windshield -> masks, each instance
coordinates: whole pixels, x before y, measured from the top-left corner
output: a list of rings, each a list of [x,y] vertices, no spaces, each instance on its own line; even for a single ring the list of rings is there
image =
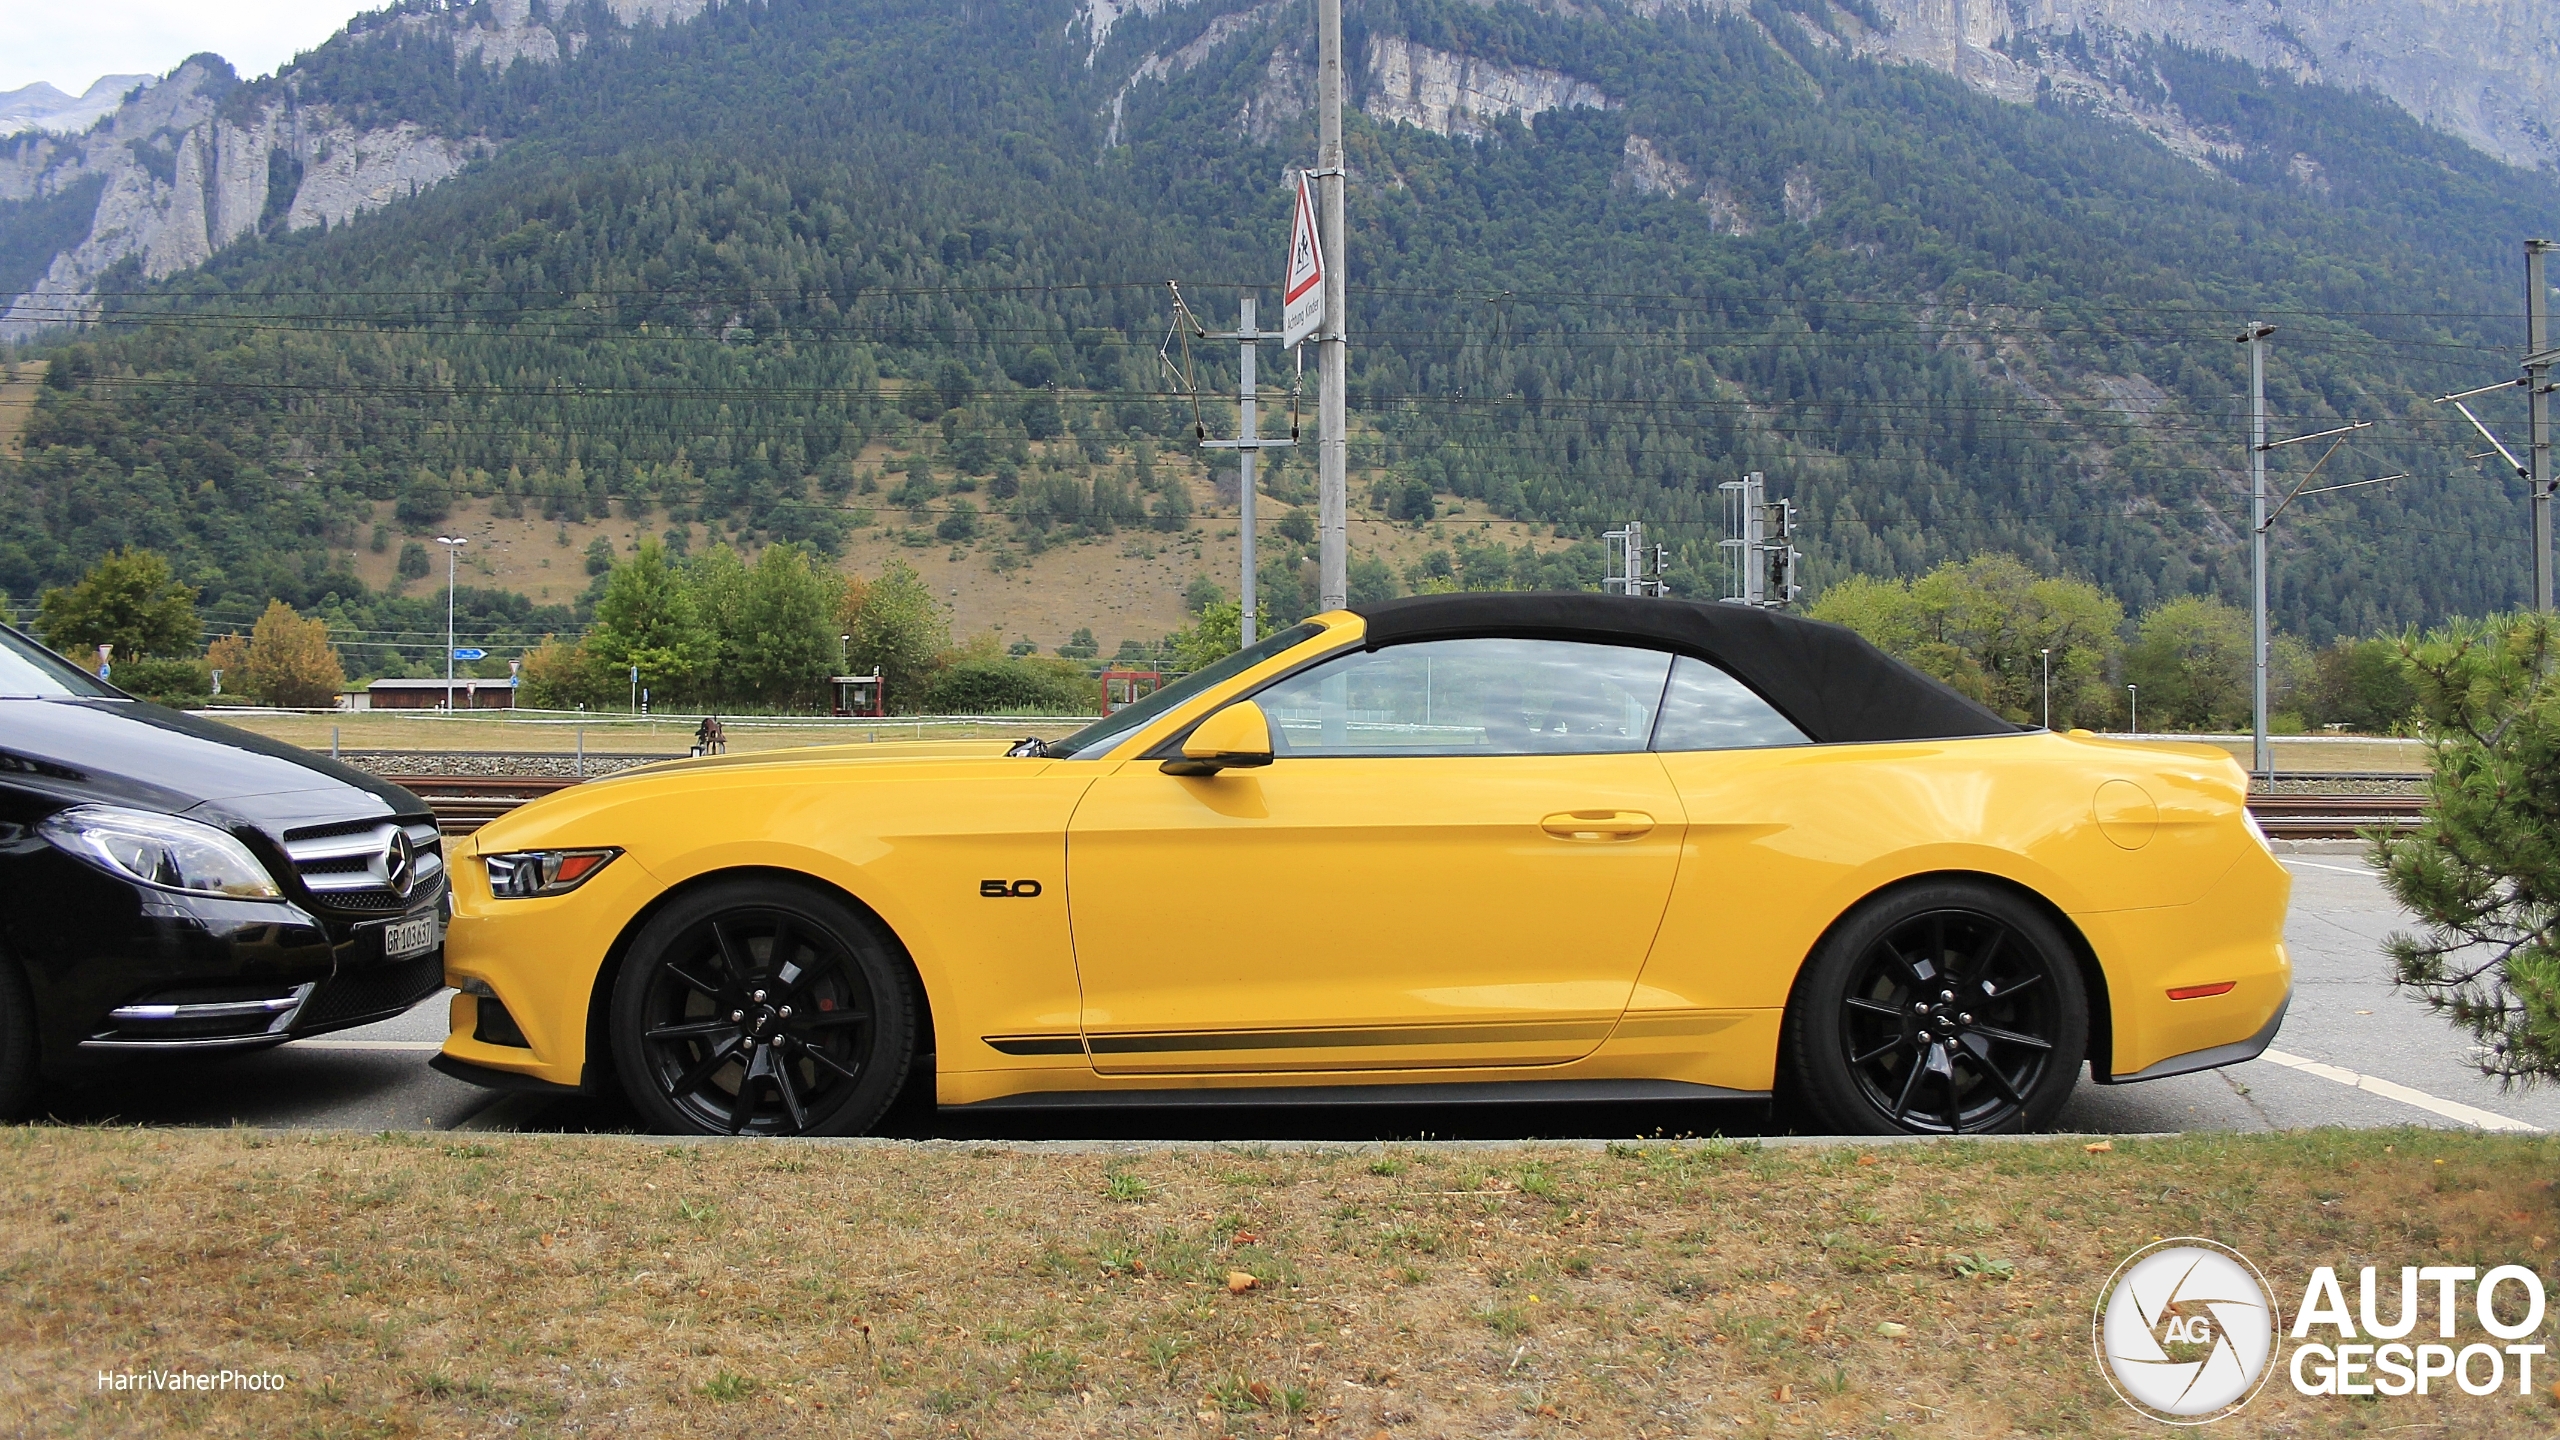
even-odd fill
[[[100,682],[61,657],[9,626],[0,625],[0,698],[123,698],[121,693]]]
[[[1048,744],[1041,753],[1052,758],[1096,755],[1126,733],[1140,727],[1209,688],[1325,632],[1323,625],[1304,623],[1273,634],[1250,647],[1234,653],[1069,736]]]

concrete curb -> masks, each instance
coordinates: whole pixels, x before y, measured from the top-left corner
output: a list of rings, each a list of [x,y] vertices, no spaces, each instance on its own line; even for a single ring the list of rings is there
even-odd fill
[[[801,1138],[671,1136],[608,1132],[575,1133],[479,1130],[466,1121],[452,1130],[266,1129],[239,1127],[240,1131],[278,1140],[312,1136],[368,1138],[384,1135],[431,1137],[456,1134],[501,1135],[520,1141],[595,1141],[665,1147],[729,1145],[907,1151],[938,1154],[1061,1156],[1214,1153],[1250,1158],[1265,1154],[1374,1155],[1414,1151],[1548,1151],[1562,1153],[1604,1153],[1614,1145],[1667,1150],[1722,1149],[1737,1155],[1758,1150],[2118,1142],[2184,1138],[2177,1132],[2008,1134],[1971,1136],[1956,1140],[1934,1136],[1649,1137],[1489,1140],[1354,1141],[1329,1140],[914,1140],[876,1136]]]

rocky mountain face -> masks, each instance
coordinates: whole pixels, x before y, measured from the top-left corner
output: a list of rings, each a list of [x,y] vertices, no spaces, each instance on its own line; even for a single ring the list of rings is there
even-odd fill
[[[1526,119],[1549,110],[1583,107],[1611,109],[1613,102],[1597,86],[1551,69],[1495,64],[1421,45],[1399,35],[1373,35],[1366,58],[1366,90],[1361,109],[1376,120],[1413,124],[1437,134],[1481,138],[1490,124],[1508,115]]]
[[[94,207],[81,237],[60,249],[0,312],[0,340],[22,338],[43,326],[91,318],[100,276],[129,261],[145,279],[159,279],[195,266],[246,235],[333,226],[442,182],[498,146],[498,136],[444,134],[405,120],[363,123],[326,103],[306,103],[291,66],[272,81],[245,85],[218,56],[197,56],[76,134],[24,133],[0,144],[0,201],[83,203],[94,194]],[[488,0],[484,5],[415,7],[366,17],[337,43],[359,45],[420,36],[451,45],[455,66],[556,65],[598,37],[528,0]],[[610,17],[621,25],[677,23],[701,13],[709,0],[606,0]]]
[[[412,124],[361,130],[321,107],[298,107],[286,101],[244,108],[224,106],[225,97],[239,87],[226,68],[208,58],[193,60],[78,138],[41,137],[0,156],[0,199],[35,199],[93,188],[98,196],[85,239],[59,253],[33,286],[0,313],[0,336],[17,337],[39,326],[88,317],[99,276],[120,263],[134,260],[144,278],[158,279],[202,263],[217,250],[253,232],[332,225],[446,179],[487,146],[485,141],[427,134]]]
[[[2496,157],[2524,168],[2560,170],[2560,7],[2537,0],[1823,0],[1783,20],[1799,43],[1928,66],[2019,104],[2060,97],[2142,128],[2196,164],[2211,167],[2237,153],[2229,137],[2185,112],[2143,61],[2144,46],[2166,39],[2310,82],[2371,91]],[[43,85],[0,97],[0,133],[15,123],[21,133],[0,143],[0,200],[95,207],[73,239],[0,277],[0,340],[92,315],[98,277],[126,261],[154,280],[198,264],[248,234],[334,225],[445,180],[506,137],[452,132],[376,114],[359,120],[302,98],[295,69],[246,87],[216,57],[202,56],[119,105],[141,77],[107,76],[77,101]],[[1386,28],[1368,31],[1352,66],[1353,99],[1372,120],[1478,139],[1503,120],[1619,103],[1592,79],[1440,48]],[[423,38],[450,46],[455,67],[557,66],[599,39],[579,10],[527,0],[418,0],[365,18],[333,44],[358,45]],[[1202,32],[1138,58],[1110,100],[1104,145],[1120,143],[1120,114],[1135,87],[1179,78],[1229,41],[1279,27],[1303,31],[1299,6],[1276,2],[1220,14]],[[1294,33],[1271,51],[1263,77],[1234,116],[1238,133],[1267,142],[1305,113],[1315,90],[1311,42]],[[1641,191],[1696,197],[1729,234],[1746,234],[1755,223],[1742,204],[1630,135],[1621,181]],[[1115,31],[1206,0],[1083,0],[1068,25],[1096,64]],[[610,26],[683,23],[712,0],[604,0]],[[1716,11],[1768,26],[1744,0],[1638,0],[1637,12]],[[1789,219],[1818,213],[1820,197],[1803,185],[1788,192]],[[1574,14],[1574,0],[1531,0],[1534,10]]]
[[[33,129],[72,133],[84,131],[115,108],[126,93],[156,81],[156,76],[132,74],[100,76],[79,96],[68,95],[52,85],[40,82],[0,94],[0,137]]]
[[[2007,100],[2028,101],[2047,93],[2076,98],[2151,130],[2190,158],[2208,160],[2216,139],[2179,117],[2174,103],[2149,95],[2127,58],[2141,41],[2164,40],[2235,58],[2300,81],[2382,94],[2413,116],[2515,166],[2560,171],[2560,8],[2541,0],[1873,0],[1874,25],[1834,3],[1836,32],[1861,49],[1927,64]]]
[[[2023,104],[2054,96],[2084,104],[2146,130],[2187,158],[2210,166],[2229,141],[2183,113],[2141,63],[2142,46],[2160,40],[2231,58],[2304,82],[2382,94],[2413,116],[2519,168],[2560,170],[2560,7],[2535,0],[1861,0],[1822,0],[1793,17],[1805,43],[1929,66],[2003,99]],[[1394,35],[1377,35],[1354,73],[1366,114],[1447,134],[1479,135],[1497,117],[1610,102],[1594,85],[1554,72],[1453,54]],[[1181,8],[1196,0],[1085,0],[1081,17],[1097,54],[1122,20]],[[1212,46],[1266,18],[1266,8],[1223,18],[1226,29],[1193,43],[1189,61],[1158,56],[1148,79],[1189,68]],[[1765,25],[1747,0],[1639,0],[1639,13],[1722,12]],[[1313,85],[1303,44],[1273,68],[1273,82]],[[1534,9],[1573,14],[1574,0],[1530,0]]]

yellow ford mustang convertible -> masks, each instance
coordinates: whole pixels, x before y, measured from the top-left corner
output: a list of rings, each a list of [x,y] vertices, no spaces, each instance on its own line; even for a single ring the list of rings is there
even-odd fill
[[[1586,594],[1424,597],[1329,613],[1279,633],[1061,741],[850,745],[667,763],[576,786],[495,821],[458,848],[446,966],[457,995],[439,1069],[486,1085],[623,1089],[654,1125],[676,1132],[840,1135],[872,1126],[914,1073],[948,1107],[1221,1100],[1794,1098],[1816,1122],[1845,1133],[1976,1133],[2048,1124],[2087,1065],[2101,1084],[2147,1079],[2251,1059],[2273,1039],[2291,992],[2282,928],[2289,881],[2244,812],[2244,773],[2220,750],[2023,731],[1835,627],[1742,607]]]

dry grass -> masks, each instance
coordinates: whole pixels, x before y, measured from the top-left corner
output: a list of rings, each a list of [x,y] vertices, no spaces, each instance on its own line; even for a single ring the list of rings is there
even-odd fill
[[[13,1183],[0,1200],[0,1422],[16,1434],[385,1434],[1391,1435],[2159,1434],[2112,1399],[2090,1358],[2090,1306],[2120,1256],[2157,1235],[2207,1234],[2237,1246],[2287,1288],[2316,1263],[2534,1262],[2560,1226],[2551,1182],[2560,1141],[2412,1131],[2118,1141],[2108,1155],[2061,1142],[1771,1150],[1709,1141],[1586,1149],[1161,1147],[1069,1154],[993,1144],[669,1144],[644,1140],[25,1129],[0,1132]],[[2551,1433],[2557,1397],[2304,1400],[2277,1379],[2234,1433],[2335,1434],[2381,1426],[2470,1435]],[[97,1370],[221,1366],[287,1374],[282,1394],[99,1394]]]
[[[32,415],[47,366],[44,362],[23,362],[12,365],[0,363],[0,457],[17,458],[22,452],[21,441],[24,430]]]
[[[2347,772],[2393,772],[2416,775],[2427,773],[2432,764],[2427,745],[2423,740],[2364,737],[2301,736],[2270,738],[2272,758],[2279,772],[2314,775]],[[2251,741],[2243,738],[2208,741],[2230,752],[2245,768],[2253,764]]]
[[[1183,476],[1197,519],[1179,534],[1139,527],[1073,541],[1054,534],[1039,555],[1030,554],[1015,524],[991,512],[978,538],[954,545],[929,534],[949,496],[920,517],[874,493],[842,502],[872,518],[849,533],[838,569],[868,576],[895,561],[915,567],[944,605],[955,635],[1031,640],[1046,651],[1090,627],[1107,656],[1126,638],[1151,642],[1192,622],[1182,597],[1193,576],[1206,575],[1232,593],[1237,589],[1241,551],[1232,459],[1213,475],[1186,446],[1163,449],[1158,464],[1166,474]],[[462,584],[518,591],[540,602],[565,603],[586,592],[591,580],[584,568],[585,549],[599,537],[627,556],[643,534],[659,534],[670,524],[662,510],[643,523],[622,516],[571,523],[542,519],[537,509],[515,519],[497,513],[493,499],[465,497],[436,530],[470,538],[459,565]],[[1423,526],[1392,523],[1363,503],[1377,471],[1350,475],[1352,543],[1357,554],[1380,558],[1400,571],[1436,549],[1490,541],[1556,548],[1551,526],[1497,518],[1480,503],[1440,496],[1442,518]],[[388,527],[384,551],[360,543],[344,555],[367,585],[413,596],[440,593],[445,583],[445,558],[437,552],[427,577],[403,581],[395,571],[402,543],[426,537],[402,532],[391,501],[382,500],[366,524]],[[857,463],[889,488],[898,478],[879,474],[903,446],[874,442]],[[43,368],[34,364],[17,392],[0,385],[0,445],[10,437],[8,397],[21,391],[31,402]],[[1111,448],[1098,470],[1135,485],[1134,454],[1125,446]],[[1267,496],[1259,504],[1266,543],[1291,505]],[[1037,455],[1070,457],[1077,442],[1065,439],[1031,446]],[[692,527],[696,548],[724,539],[722,532],[699,522]],[[1001,507],[982,491],[966,497],[983,510]],[[371,652],[350,652],[355,664],[376,658]],[[1277,551],[1264,555],[1267,567],[1282,563]]]

